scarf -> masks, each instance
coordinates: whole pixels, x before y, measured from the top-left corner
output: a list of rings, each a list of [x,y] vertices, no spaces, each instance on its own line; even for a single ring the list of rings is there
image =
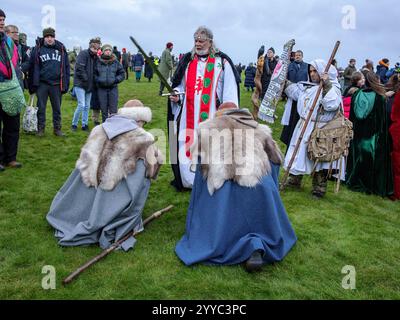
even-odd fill
[[[115,59],[116,61],[116,57],[113,53],[111,56],[108,56],[104,54],[102,54],[100,60],[101,58],[101,61],[107,64],[110,64],[114,62]]]
[[[9,50],[7,43],[7,37],[3,34],[5,33],[0,33],[0,62],[3,66],[4,67],[0,69],[6,69],[2,72],[6,71],[5,75],[4,73],[5,78],[10,79],[12,78],[11,56],[13,51],[14,50]],[[13,43],[11,43],[11,48],[13,49]]]

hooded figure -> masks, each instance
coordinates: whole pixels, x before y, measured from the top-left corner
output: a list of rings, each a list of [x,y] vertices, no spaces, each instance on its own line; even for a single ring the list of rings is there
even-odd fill
[[[353,123],[354,137],[350,145],[347,166],[346,183],[349,188],[354,191],[362,192],[379,195],[384,197],[393,195],[393,185],[392,164],[390,154],[391,145],[389,131],[388,120],[386,109],[385,88],[380,85],[376,75],[369,71],[366,75],[365,88],[358,90],[352,97],[349,120]]]
[[[142,219],[142,213],[148,194],[150,186],[150,179],[155,179],[163,160],[162,154],[154,145],[154,137],[142,128],[143,124],[150,121],[152,116],[150,108],[143,106],[139,100],[132,100],[119,110],[117,115],[112,116],[101,125],[94,127],[86,143],[83,147],[75,169],[53,200],[47,219],[51,226],[56,229],[55,235],[60,246],[70,246],[87,245],[97,243],[104,249],[108,247],[131,231],[139,231],[143,230]],[[121,245],[125,251],[133,247],[136,239],[130,238]]]
[[[192,148],[193,157],[199,157],[190,203],[187,214],[186,233],[177,245],[175,251],[179,258],[187,265],[192,265],[197,263],[230,265],[245,262],[246,271],[259,271],[263,264],[281,261],[295,244],[296,237],[288,218],[279,194],[278,177],[282,156],[278,147],[272,138],[270,128],[255,121],[251,113],[246,109],[239,109],[232,103],[223,103],[215,117],[200,124],[196,134],[195,143]]]
[[[313,178],[313,195],[318,198],[322,197],[326,194],[327,180],[327,172],[332,164],[324,162],[320,162],[315,166],[315,162],[308,158],[307,148],[310,137],[316,124],[318,110],[322,107],[319,115],[317,124],[320,128],[333,119],[341,105],[342,101],[340,85],[337,78],[337,72],[334,66],[330,66],[328,73],[328,79],[323,82],[323,89],[304,134],[297,154],[290,170],[288,185],[299,189],[303,175],[311,174],[315,168],[315,174]],[[305,122],[317,93],[320,80],[323,76],[326,66],[326,61],[319,59],[310,62],[309,71],[311,82],[300,82],[296,84],[290,84],[285,91],[288,98],[297,101],[297,110],[300,117],[292,136],[284,162],[284,167],[286,171],[292,156],[297,142],[299,138]],[[343,157],[340,161],[334,162],[332,166],[333,170],[340,170],[340,162],[342,162],[342,172],[345,172],[345,161]],[[344,181],[344,173],[340,178]]]

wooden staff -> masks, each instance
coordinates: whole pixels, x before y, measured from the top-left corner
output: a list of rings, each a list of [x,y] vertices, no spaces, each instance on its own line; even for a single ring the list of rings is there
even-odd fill
[[[282,181],[281,186],[281,190],[285,189],[287,179],[299,148],[305,133],[307,126],[310,121],[315,108],[322,90],[323,88],[323,83],[322,79],[321,79],[317,93],[315,97],[311,108],[308,114],[304,124],[300,135],[298,139],[294,150],[290,161]],[[325,73],[328,73],[329,69],[336,54],[340,45],[340,41],[337,41],[335,45],[334,49],[329,60],[325,69]]]
[[[124,242],[133,236],[134,237],[141,232],[132,231],[118,241],[113,244],[108,248],[103,251],[102,253],[90,260],[75,271],[62,281],[63,285],[66,285],[72,282],[76,277],[87,269],[91,266],[99,261],[105,257],[117,248]],[[174,207],[171,205],[167,207],[152,214],[151,216],[144,220],[143,225],[145,226],[152,221],[159,217],[164,213],[168,211]]]

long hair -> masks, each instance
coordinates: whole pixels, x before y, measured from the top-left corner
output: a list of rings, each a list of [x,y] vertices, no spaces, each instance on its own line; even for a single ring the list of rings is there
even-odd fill
[[[355,72],[354,71],[351,77],[351,82],[352,86],[356,87],[358,86],[358,82],[364,77],[364,74],[362,72],[358,71]]]
[[[211,30],[205,26],[201,26],[195,31],[194,35],[199,34],[203,34],[211,43],[211,49],[210,47],[209,54],[211,55],[215,55],[219,50],[216,46],[213,39],[213,34]],[[191,52],[191,55],[192,59],[193,59],[196,53],[196,49],[195,46],[194,46]]]
[[[366,83],[365,81],[366,88],[370,88],[371,89],[378,94],[384,97],[386,97],[386,92],[385,88],[380,82],[380,80],[378,76],[374,73],[370,71],[365,73]]]
[[[400,83],[399,76],[400,78],[400,73],[396,73],[392,75],[386,85],[386,89],[389,90],[396,92],[398,92],[400,88]]]

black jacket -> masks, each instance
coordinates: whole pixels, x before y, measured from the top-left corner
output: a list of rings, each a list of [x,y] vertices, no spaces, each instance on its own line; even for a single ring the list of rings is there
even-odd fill
[[[267,90],[272,77],[272,75],[278,62],[274,57],[272,61],[265,57],[264,64],[263,73],[261,78],[262,88],[262,93],[261,98],[262,100]]]
[[[56,40],[54,46],[50,47],[45,47],[43,38],[38,38],[36,41],[36,45],[32,51],[29,62],[28,80],[29,90],[31,94],[35,93],[41,82],[44,82],[60,86],[61,93],[65,93],[68,92],[70,79],[70,67],[66,48],[62,43]],[[46,54],[49,54],[50,60],[45,59],[40,57]]]
[[[98,88],[112,88],[116,86],[125,79],[125,73],[124,69],[120,63],[116,59],[114,55],[110,61],[104,60],[100,58],[96,61],[95,70],[95,82]]]
[[[75,67],[74,78],[74,86],[82,88],[87,92],[92,92],[94,84],[94,70],[97,59],[98,59],[96,54],[91,53],[89,49],[87,49],[80,52],[77,58]]]

